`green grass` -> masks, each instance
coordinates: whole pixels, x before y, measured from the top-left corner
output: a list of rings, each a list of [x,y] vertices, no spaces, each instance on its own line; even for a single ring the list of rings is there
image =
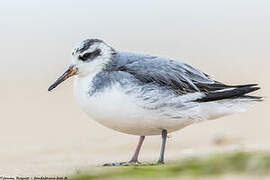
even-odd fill
[[[171,178],[183,176],[197,177],[208,176],[222,175],[227,174],[231,174],[260,175],[266,175],[270,174],[270,152],[231,152],[229,153],[219,153],[217,154],[199,157],[188,157],[181,160],[162,165],[148,164],[133,166],[107,167],[101,167],[97,169],[91,170],[81,174],[74,175],[69,178],[71,180],[96,180],[100,179],[104,180],[121,179],[158,179]]]

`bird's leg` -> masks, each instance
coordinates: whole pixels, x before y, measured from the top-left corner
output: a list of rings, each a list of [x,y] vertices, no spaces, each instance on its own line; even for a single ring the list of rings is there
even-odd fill
[[[140,136],[140,138],[134,154],[129,162],[121,162],[107,163],[103,165],[106,166],[113,166],[126,165],[130,164],[139,163],[138,160],[138,156],[142,145],[145,138],[145,136]]]
[[[145,136],[140,136],[140,138],[134,154],[132,158],[129,162],[130,163],[139,163],[138,158],[139,153],[142,145],[145,138]]]
[[[160,156],[158,162],[159,163],[164,164],[164,155],[166,143],[167,137],[167,130],[163,129],[165,130],[162,130],[162,143],[161,147]]]

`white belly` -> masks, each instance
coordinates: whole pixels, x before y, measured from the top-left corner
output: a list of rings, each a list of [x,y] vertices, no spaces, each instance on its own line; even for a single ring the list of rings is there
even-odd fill
[[[174,120],[160,117],[155,111],[148,110],[141,107],[136,102],[136,98],[135,98],[124,93],[120,86],[114,86],[113,88],[109,88],[105,90],[101,93],[96,93],[90,97],[87,90],[90,88],[84,85],[87,83],[83,83],[81,78],[79,79],[75,79],[74,86],[74,94],[79,103],[84,110],[91,118],[103,125],[107,127],[123,133],[138,135],[160,135],[163,129],[165,129],[169,132],[175,131],[185,127],[189,124],[186,120],[181,121],[180,119]]]
[[[105,89],[101,92],[97,92],[90,96],[89,93],[91,77],[81,78],[76,77],[74,81],[74,94],[80,105],[92,119],[107,127],[123,133],[138,135],[160,135],[163,129],[166,129],[169,133],[183,128],[188,125],[210,119],[215,119],[219,117],[228,115],[245,110],[245,106],[249,104],[249,100],[242,99],[232,99],[217,101],[203,103],[199,103],[188,101],[184,105],[183,107],[178,107],[168,106],[164,108],[157,109],[145,108],[146,106],[151,107],[147,102],[143,102],[134,95],[125,93],[125,90],[120,86],[116,84],[112,87]],[[160,98],[162,102],[177,102],[177,104],[182,102],[186,99],[196,98],[202,94],[200,93],[195,93],[182,96],[164,97]],[[151,96],[159,96],[159,94],[154,94]]]

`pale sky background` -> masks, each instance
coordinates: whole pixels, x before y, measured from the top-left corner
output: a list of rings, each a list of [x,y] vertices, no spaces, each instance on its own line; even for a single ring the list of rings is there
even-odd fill
[[[55,77],[54,73],[47,74],[48,71],[57,72],[70,62],[70,49],[78,42],[86,38],[100,38],[120,50],[148,53],[188,61],[202,69],[208,69],[209,63],[213,63],[216,67],[217,63],[227,64],[229,68],[232,62],[251,63],[261,63],[269,59],[270,25],[270,2],[266,0],[228,0],[224,1],[206,0],[202,1],[192,0],[162,0],[139,0],[133,1],[119,0],[111,1],[101,0],[97,1],[91,0],[57,0],[27,0],[21,1],[12,0],[0,2],[0,48],[2,53],[1,60],[3,68],[1,70],[1,80],[7,80],[6,75],[15,79],[18,71],[21,73],[19,79],[23,80],[30,78],[37,80],[41,78],[48,80]]]
[[[259,83],[262,89],[255,94],[266,97],[265,102],[260,103],[246,113],[239,114],[204,123],[193,125],[173,134],[168,143],[166,158],[172,160],[183,156],[183,152],[199,152],[203,148],[209,149],[213,138],[220,134],[230,139],[238,139],[236,143],[248,147],[252,146],[270,148],[270,122],[268,113],[270,104],[267,99],[270,95],[269,75],[270,59],[270,1],[266,0],[140,0],[133,1],[121,0],[72,0],[0,0],[0,43],[1,61],[0,76],[0,107],[1,111],[0,124],[0,170],[5,175],[23,175],[36,174],[41,175],[65,173],[72,173],[78,168],[99,165],[106,162],[128,160],[132,154],[137,142],[137,137],[122,134],[106,128],[90,120],[77,104],[72,94],[72,80],[67,81],[50,93],[46,91],[50,84],[69,66],[71,49],[80,41],[86,38],[101,38],[116,49],[125,51],[138,52],[166,57],[184,61],[200,69],[220,81],[231,84]],[[141,159],[153,162],[157,159],[160,147],[160,137],[151,137],[146,139],[143,146]]]

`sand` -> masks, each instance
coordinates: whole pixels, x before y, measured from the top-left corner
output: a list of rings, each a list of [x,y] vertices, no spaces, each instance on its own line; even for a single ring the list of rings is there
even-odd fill
[[[117,161],[124,161],[130,158],[136,145],[138,138],[135,136],[123,134],[106,128],[93,121],[82,111],[72,95],[72,80],[68,81],[53,92],[46,92],[50,81],[46,82],[28,81],[9,81],[10,84],[4,88],[4,93],[1,93],[1,101],[6,103],[1,103],[1,133],[0,140],[1,144],[0,153],[0,164],[1,174],[8,175],[56,175],[68,173],[69,174],[91,166],[99,166],[106,162]],[[234,149],[269,149],[269,130],[270,122],[267,116],[267,111],[269,108],[268,100],[257,104],[247,112],[226,117],[213,121],[192,125],[180,131],[170,134],[166,151],[166,160],[173,160],[188,155]],[[140,160],[142,161],[153,162],[157,160],[160,148],[161,139],[158,135],[151,137],[147,137],[141,151]],[[257,94],[267,96],[267,81],[257,79],[262,81],[261,86],[264,88]]]

